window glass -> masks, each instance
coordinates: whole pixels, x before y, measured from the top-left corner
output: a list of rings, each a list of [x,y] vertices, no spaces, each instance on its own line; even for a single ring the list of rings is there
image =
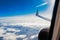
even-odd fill
[[[53,9],[55,1],[56,0],[0,0],[0,36],[1,38],[0,39],[7,40],[39,40],[37,39],[38,35],[38,34],[40,31],[41,30],[44,28],[49,28],[50,26],[51,21],[52,17]]]

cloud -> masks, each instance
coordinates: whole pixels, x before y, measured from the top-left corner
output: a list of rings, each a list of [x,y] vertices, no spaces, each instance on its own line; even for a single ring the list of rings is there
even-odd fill
[[[31,39],[35,39],[34,38],[38,37],[38,33],[37,35],[33,35],[29,38]]]
[[[8,24],[6,23],[2,23],[3,26],[8,26]]]
[[[25,34],[22,35],[18,35],[17,38],[24,38],[28,35],[23,35]]]
[[[6,33],[6,30],[5,30],[1,28],[0,29],[0,37],[5,35],[3,34]]]
[[[22,30],[18,30],[13,28],[7,28],[7,31],[12,31],[16,33],[16,32],[20,32]]]
[[[37,7],[40,7],[48,4],[48,2],[44,2],[46,3],[43,3],[39,5],[35,6]]]
[[[6,33],[4,36],[3,40],[16,40],[17,37],[16,34],[12,33]]]
[[[24,38],[23,40],[28,40],[28,38]]]
[[[20,17],[22,16],[10,17],[6,18],[8,17],[2,19],[1,21],[0,19],[0,22],[4,23],[4,22],[8,24],[8,25],[12,24],[10,25],[21,25],[25,26],[36,25],[46,25],[50,23],[45,20],[38,17],[34,15],[26,15],[28,16],[24,16]]]

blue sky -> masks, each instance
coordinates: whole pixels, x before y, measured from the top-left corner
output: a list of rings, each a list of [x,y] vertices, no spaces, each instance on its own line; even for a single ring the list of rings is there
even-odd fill
[[[0,17],[12,16],[16,16],[21,15],[19,16],[23,15],[32,14],[36,12],[37,7],[35,6],[39,5],[43,3],[45,3],[45,1],[41,0],[0,0]],[[42,12],[46,10],[48,6],[48,4],[41,7],[38,7],[40,12]]]

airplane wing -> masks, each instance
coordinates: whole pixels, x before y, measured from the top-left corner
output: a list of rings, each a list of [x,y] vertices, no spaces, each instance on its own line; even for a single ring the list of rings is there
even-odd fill
[[[37,16],[47,21],[51,21],[51,20],[47,18],[40,15],[39,14],[37,9],[36,13],[36,17]]]

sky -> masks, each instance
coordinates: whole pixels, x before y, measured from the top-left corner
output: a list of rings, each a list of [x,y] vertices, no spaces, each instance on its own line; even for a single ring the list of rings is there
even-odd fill
[[[42,12],[46,10],[47,10],[48,6],[49,8],[49,3],[47,1],[41,0],[0,0],[0,17],[13,16],[19,16],[17,15],[22,16],[20,15],[24,16],[22,15],[33,14],[35,11],[36,13],[36,11],[38,8],[40,12]],[[44,5],[44,6],[43,7],[43,5]]]

